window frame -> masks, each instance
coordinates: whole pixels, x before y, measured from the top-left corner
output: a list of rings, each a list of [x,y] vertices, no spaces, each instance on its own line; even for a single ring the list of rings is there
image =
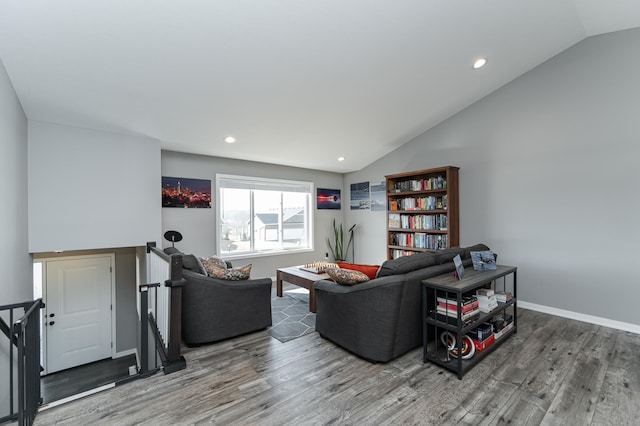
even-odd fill
[[[238,175],[222,174],[216,174],[216,197],[213,201],[215,205],[215,217],[216,229],[215,233],[216,247],[216,253],[220,256],[230,260],[237,259],[262,257],[283,255],[314,251],[314,216],[315,212],[314,203],[315,186],[313,182],[259,177]],[[252,240],[253,251],[235,254],[231,253],[222,253],[221,247],[222,217],[222,197],[221,190],[228,186],[221,186],[222,180],[227,180],[241,182],[240,185],[247,185],[252,182],[266,186],[282,186],[281,193],[286,191],[286,187],[303,187],[308,188],[307,215],[308,240],[309,242],[308,247],[287,249],[255,251],[255,241]],[[255,213],[253,199],[250,200],[250,212],[251,222],[250,229],[254,229],[254,219]],[[256,186],[243,189],[258,190],[265,190]],[[254,240],[255,237],[251,231],[251,239]],[[297,191],[306,194],[306,191]]]

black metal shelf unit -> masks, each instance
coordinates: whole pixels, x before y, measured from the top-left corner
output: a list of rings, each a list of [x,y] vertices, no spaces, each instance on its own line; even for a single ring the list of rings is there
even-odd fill
[[[494,350],[510,336],[517,332],[517,267],[498,265],[496,270],[482,271],[475,271],[471,269],[466,269],[463,279],[459,280],[451,273],[445,274],[427,279],[422,281],[423,331],[423,362],[432,362],[456,373],[459,379],[469,370]],[[453,356],[452,353],[463,354],[463,337],[472,329],[492,318],[501,316],[505,318],[507,314],[512,315],[512,325],[501,333],[499,339],[481,351],[476,351],[472,358],[464,360],[462,356]],[[471,322],[465,323],[462,318],[462,303],[464,295],[473,292],[479,288],[490,286],[493,290],[511,291],[513,298],[504,303],[498,303],[498,307],[489,312],[482,312]],[[442,321],[432,316],[436,309],[437,297],[443,297],[447,299],[456,300],[456,317],[451,317],[449,322]],[[443,330],[453,333],[456,338],[455,351],[450,350],[438,337]],[[508,281],[508,276],[513,276]]]

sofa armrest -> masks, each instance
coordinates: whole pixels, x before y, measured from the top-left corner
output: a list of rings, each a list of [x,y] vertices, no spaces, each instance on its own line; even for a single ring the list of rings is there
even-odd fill
[[[386,362],[394,357],[394,345],[405,278],[400,275],[379,278],[353,286],[343,286],[327,280],[322,280],[315,283],[314,288],[316,300],[316,329],[322,336],[359,355],[368,360]]]

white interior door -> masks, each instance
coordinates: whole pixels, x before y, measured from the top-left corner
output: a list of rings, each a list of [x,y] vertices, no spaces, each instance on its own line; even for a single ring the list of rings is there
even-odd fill
[[[111,357],[111,338],[112,334],[111,307],[111,256],[52,261],[46,263],[46,342],[47,374],[57,371]]]

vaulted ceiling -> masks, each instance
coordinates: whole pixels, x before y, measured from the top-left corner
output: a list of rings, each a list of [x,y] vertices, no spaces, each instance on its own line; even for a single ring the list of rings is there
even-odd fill
[[[589,36],[640,26],[640,0],[195,0],[191,1],[91,0],[2,0],[0,7],[0,55],[28,119],[150,137],[159,140],[164,149],[340,172],[355,171],[365,166],[553,56]],[[473,61],[484,56],[489,62],[479,70],[472,69]],[[222,139],[231,134],[238,142],[227,145]]]

